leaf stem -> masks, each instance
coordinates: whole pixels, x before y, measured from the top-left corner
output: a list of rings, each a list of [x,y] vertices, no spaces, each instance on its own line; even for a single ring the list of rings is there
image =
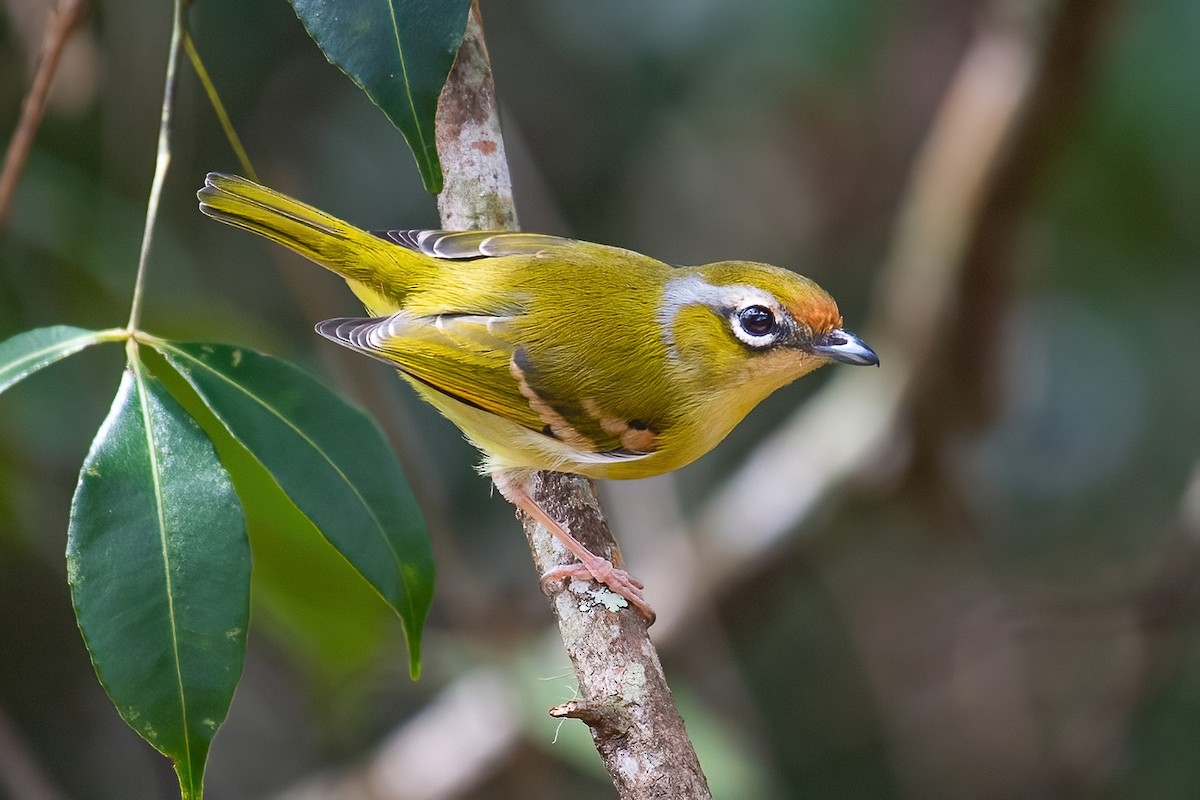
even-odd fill
[[[170,144],[171,122],[176,83],[179,50],[184,37],[184,12],[185,0],[175,0],[171,38],[169,48],[154,175],[152,181],[130,313],[127,329],[133,334],[139,326],[148,257],[161,198],[162,188],[171,159]]]

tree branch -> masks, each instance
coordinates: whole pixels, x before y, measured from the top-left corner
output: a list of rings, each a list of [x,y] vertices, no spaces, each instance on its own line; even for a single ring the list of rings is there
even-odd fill
[[[8,147],[0,177],[0,231],[4,228],[19,179],[44,113],[47,100],[63,50],[71,34],[83,20],[88,7],[88,0],[61,0],[58,6],[49,12],[43,39],[42,51],[33,82],[23,104],[20,119]]]
[[[552,605],[565,647],[576,672],[581,699],[553,711],[554,716],[579,718],[589,725],[595,746],[622,798],[707,798],[710,794],[699,763],[674,704],[656,652],[648,636],[644,620],[630,608],[614,615],[592,597],[590,583],[578,581],[554,592]],[[464,41],[440,99],[436,137],[445,175],[445,187],[438,201],[443,224],[446,228],[516,229],[516,216],[489,63],[477,3],[472,6]],[[604,519],[591,481],[576,476],[557,473],[540,473],[532,487],[533,498],[592,550],[620,564],[620,552]],[[539,525],[525,519],[524,526],[539,574],[551,567],[570,563],[575,559]]]

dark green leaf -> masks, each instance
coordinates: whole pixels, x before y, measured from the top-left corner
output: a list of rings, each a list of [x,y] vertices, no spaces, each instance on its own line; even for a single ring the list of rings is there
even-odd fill
[[[140,353],[151,370],[206,433],[233,482],[245,514],[253,565],[251,580],[251,614],[258,632],[270,635],[278,646],[288,651],[304,671],[322,683],[317,692],[339,691],[339,703],[359,685],[364,694],[369,691],[362,682],[365,672],[376,664],[383,647],[393,641],[396,628],[404,629],[392,610],[286,495],[263,465],[233,436],[189,384],[156,350],[144,349]]]
[[[77,618],[99,679],[125,721],[154,747],[174,760],[183,800],[200,800],[204,765],[213,736],[224,719],[243,664],[249,604],[250,557],[242,511],[228,476],[203,432],[157,380],[145,374],[143,365],[135,359],[125,374],[115,400],[83,466],[72,508],[67,550],[68,575]]]
[[[442,190],[442,176],[434,138],[434,122],[439,94],[453,64],[465,29],[470,0],[291,0],[293,7],[313,39],[318,43],[328,60],[339,67],[378,105],[405,137],[415,156],[427,190],[435,194]]]
[[[94,331],[68,326],[54,326],[26,331],[0,343],[0,392],[34,372],[84,348],[101,342],[118,340],[121,331]]]
[[[432,555],[422,516],[400,467],[377,425],[366,414],[352,407],[307,373],[281,360],[246,349],[220,345],[159,341],[153,343],[188,381],[235,438],[261,462],[292,501],[399,614],[405,626],[414,676],[419,668],[421,632],[432,595],[434,572]]]

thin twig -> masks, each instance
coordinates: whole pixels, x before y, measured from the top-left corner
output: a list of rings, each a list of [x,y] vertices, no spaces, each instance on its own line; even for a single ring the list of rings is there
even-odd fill
[[[224,106],[189,32],[184,30],[183,45],[230,145],[246,177],[258,182],[258,176]]]
[[[162,189],[171,160],[170,138],[179,54],[184,36],[184,16],[185,0],[175,0],[171,40],[169,47],[154,174],[147,206],[147,211],[127,329],[132,333],[137,331],[140,320],[148,258],[161,198]]]
[[[615,614],[594,603],[581,602],[576,592],[587,595],[590,584],[576,582],[554,595],[552,604],[566,650],[575,670],[581,695],[574,710],[565,713],[588,723],[596,747],[621,798],[707,798],[711,794],[674,703],[644,620],[630,608]],[[488,59],[477,4],[472,6],[464,41],[440,101],[437,128],[438,147],[447,179],[438,201],[444,227],[453,228],[516,228],[516,217]],[[541,472],[533,484],[534,499],[592,550],[619,562],[618,548],[599,508],[593,483],[578,476]],[[539,573],[574,560],[543,527],[527,519],[523,523]]]
[[[66,42],[85,17],[88,7],[88,0],[61,0],[60,4],[49,13],[43,39],[42,52],[33,82],[23,104],[20,118],[6,153],[3,169],[0,173],[0,231],[5,227],[15,191],[44,113],[48,97]]]

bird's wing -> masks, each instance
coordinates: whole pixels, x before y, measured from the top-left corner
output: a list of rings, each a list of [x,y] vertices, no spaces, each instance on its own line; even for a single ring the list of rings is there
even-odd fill
[[[344,346],[391,364],[412,378],[452,398],[563,442],[578,452],[630,458],[654,452],[658,444],[657,434],[637,421],[627,421],[605,415],[595,404],[562,395],[538,368],[535,357],[518,340],[514,317],[445,314],[431,317],[415,317],[401,312],[384,318],[333,318],[315,326],[318,333]]]
[[[498,231],[451,231],[414,229],[410,230],[395,230],[371,231],[380,238],[435,258],[461,260],[489,257],[519,255],[538,255],[546,251],[573,245],[574,240],[548,235]]]

